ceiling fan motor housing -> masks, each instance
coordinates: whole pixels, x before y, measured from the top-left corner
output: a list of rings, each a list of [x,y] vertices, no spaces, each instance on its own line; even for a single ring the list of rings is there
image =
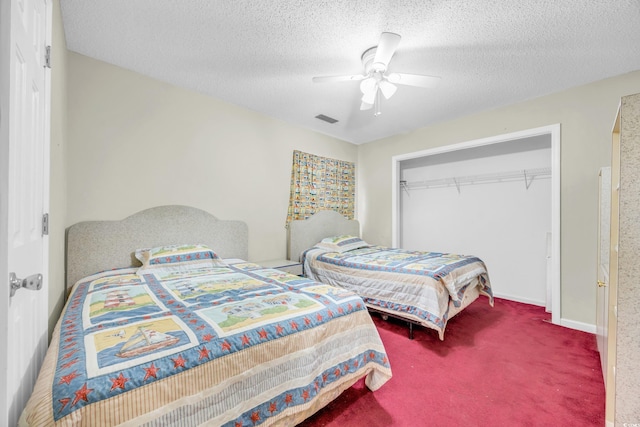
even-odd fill
[[[385,64],[378,63],[374,63],[375,56],[377,51],[377,45],[368,49],[362,54],[361,59],[364,71],[368,75],[373,72],[379,72],[383,73],[387,70]]]

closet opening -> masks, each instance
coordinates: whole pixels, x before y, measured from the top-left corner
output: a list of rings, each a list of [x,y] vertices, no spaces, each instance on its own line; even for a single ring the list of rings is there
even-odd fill
[[[392,246],[410,249],[457,253],[477,256],[486,261],[495,297],[543,306],[550,312],[554,325],[561,322],[560,301],[560,124],[548,126],[395,156],[392,160]]]

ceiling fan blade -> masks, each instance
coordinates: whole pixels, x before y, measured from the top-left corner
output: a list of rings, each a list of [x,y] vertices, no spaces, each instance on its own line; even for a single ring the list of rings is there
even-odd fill
[[[360,110],[369,110],[373,108],[373,106],[374,105],[363,102],[362,101],[360,108]]]
[[[357,81],[365,79],[368,76],[364,75],[344,75],[342,76],[327,76],[313,77],[312,80],[315,83],[333,82],[352,81]]]
[[[383,71],[387,69],[388,65],[400,42],[401,36],[397,34],[389,32],[382,32],[376,51],[372,66],[374,69]]]
[[[396,86],[389,82],[385,80],[380,80],[379,85],[380,90],[386,99],[389,99],[396,92],[397,88]]]
[[[373,105],[375,101],[375,97],[378,90],[377,84],[374,89],[369,91],[365,93],[364,94],[361,99],[363,103],[369,104]]]
[[[398,84],[421,87],[426,88],[431,88],[438,84],[441,79],[440,77],[420,75],[401,73],[392,73],[387,76],[389,82]]]

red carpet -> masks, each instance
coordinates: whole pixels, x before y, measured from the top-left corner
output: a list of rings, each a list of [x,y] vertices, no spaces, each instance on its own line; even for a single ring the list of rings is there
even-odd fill
[[[409,340],[406,324],[392,320],[386,321],[372,314],[388,353],[394,377],[375,393],[368,391],[362,379],[332,403],[304,422],[301,426],[519,426],[603,426],[605,394],[599,358],[594,335],[550,324],[550,316],[540,307],[497,299],[494,308],[490,307],[485,297],[481,297],[450,321],[445,332],[445,341],[441,342],[434,331],[415,326],[413,341]]]

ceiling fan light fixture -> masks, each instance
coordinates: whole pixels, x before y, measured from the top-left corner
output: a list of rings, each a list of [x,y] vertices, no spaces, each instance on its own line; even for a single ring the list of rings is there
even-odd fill
[[[374,89],[369,91],[365,93],[364,94],[361,99],[362,102],[365,103],[373,105],[375,103],[376,95],[378,92],[377,87],[374,87]]]
[[[362,102],[360,108],[360,110],[369,110],[374,107],[373,106],[372,104],[367,104],[369,103]]]
[[[379,86],[380,90],[386,99],[388,99],[392,96],[394,95],[398,88],[394,85],[385,80],[383,80],[379,82]]]
[[[375,78],[371,77],[364,79],[360,84],[360,89],[363,94],[366,94],[375,90],[376,88],[376,82]]]

